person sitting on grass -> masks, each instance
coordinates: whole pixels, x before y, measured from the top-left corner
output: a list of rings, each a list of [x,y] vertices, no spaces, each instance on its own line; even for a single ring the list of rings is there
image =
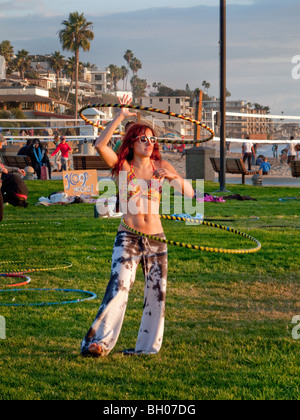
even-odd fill
[[[269,171],[270,171],[271,167],[270,163],[268,162],[266,157],[265,157],[259,169],[260,170],[262,170],[263,175],[268,175]]]
[[[13,167],[4,166],[3,164],[0,164],[0,223],[3,219],[3,211],[4,203],[8,203],[14,206],[27,207],[28,205],[26,201],[28,195],[28,191],[26,186],[24,182],[20,176],[16,176],[15,173],[20,175],[25,176],[25,170]]]

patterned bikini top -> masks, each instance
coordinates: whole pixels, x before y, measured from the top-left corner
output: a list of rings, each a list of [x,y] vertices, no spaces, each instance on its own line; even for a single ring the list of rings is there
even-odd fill
[[[154,201],[159,201],[161,196],[162,190],[162,185],[163,181],[158,178],[154,175],[151,178],[149,183],[144,180],[138,180],[135,175],[133,167],[133,162],[130,165],[130,170],[127,175],[127,200],[134,196],[139,197],[145,197],[149,200]],[[148,185],[148,189],[141,188],[143,182],[147,182]],[[152,168],[155,173],[155,169],[152,161],[151,162]]]

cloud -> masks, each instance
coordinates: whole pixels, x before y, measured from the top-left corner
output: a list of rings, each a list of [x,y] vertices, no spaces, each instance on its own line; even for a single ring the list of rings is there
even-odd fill
[[[12,11],[15,16],[16,12],[19,15],[24,13],[25,10],[32,13],[33,9],[35,12],[38,11],[41,13],[45,11],[46,10],[46,6],[44,0],[11,0],[9,1],[2,1],[0,2],[1,8],[1,12],[4,16],[5,15],[11,14]]]
[[[126,64],[123,58],[124,52],[130,48],[141,61],[144,66],[139,73],[140,77],[147,79],[148,83],[159,82],[174,88],[184,88],[187,82],[191,88],[201,87],[203,79],[211,83],[210,93],[219,96],[219,7],[198,6],[181,8],[156,8],[98,16],[85,14],[86,18],[93,23],[95,38],[88,53],[81,52],[81,61],[94,63],[102,69],[112,63],[120,66]],[[297,112],[300,116],[300,104],[295,95],[300,86],[300,80],[296,81],[291,78],[292,65],[291,60],[293,56],[300,54],[300,35],[298,31],[300,10],[300,2],[293,0],[258,0],[253,0],[253,4],[227,6],[227,65],[228,87],[233,99],[243,99],[268,105],[276,113],[286,109],[286,113]],[[0,18],[2,32],[17,50],[24,48],[34,54],[52,53],[56,50],[61,50],[57,34],[66,15],[46,17],[38,14],[21,17]],[[37,2],[31,1],[43,8],[43,2]],[[69,56],[68,52],[62,54]]]

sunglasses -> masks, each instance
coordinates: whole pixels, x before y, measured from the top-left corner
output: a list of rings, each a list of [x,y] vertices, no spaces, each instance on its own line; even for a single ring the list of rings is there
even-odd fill
[[[153,137],[148,137],[145,135],[143,135],[136,138],[137,140],[138,138],[139,143],[144,144],[145,142],[146,144],[148,140],[149,142],[149,143],[153,145],[157,143],[157,138],[152,136]]]

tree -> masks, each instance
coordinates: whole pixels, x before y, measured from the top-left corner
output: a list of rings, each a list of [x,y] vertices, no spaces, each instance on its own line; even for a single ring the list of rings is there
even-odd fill
[[[166,86],[161,83],[154,82],[152,86],[157,89],[157,92],[156,96],[184,96],[182,97],[188,96],[186,90],[182,90],[178,89],[175,90],[171,88]]]
[[[89,70],[92,71],[93,71],[97,69],[97,66],[94,64],[92,64],[89,62],[85,63],[82,65]]]
[[[134,55],[132,51],[130,50],[126,50],[126,51],[123,57],[127,63],[128,67],[128,75],[129,73],[130,65],[131,61],[134,57]],[[127,89],[127,78],[126,80],[126,91]]]
[[[10,42],[11,41],[5,40],[1,42],[0,47],[0,55],[4,57],[6,62],[8,72],[10,72],[11,71],[12,61],[13,63],[14,51],[13,47]]]
[[[207,82],[206,87],[206,93],[208,96],[208,92],[211,86],[210,83]]]
[[[18,70],[23,81],[24,81],[25,77],[25,72],[29,70],[30,68],[31,60],[29,56],[29,52],[23,49],[19,51],[18,51],[16,56],[13,62],[14,67]]]
[[[123,73],[122,70],[122,69],[117,66],[113,64],[112,64],[108,66],[108,68],[110,72],[109,78],[112,82],[114,87],[114,90],[117,91],[117,86],[120,79],[121,81]]]
[[[127,66],[122,66],[121,69],[122,76],[121,78],[123,81],[123,90],[125,90],[125,80],[126,82],[126,91],[127,89],[127,76],[128,78],[129,70],[125,67]]]
[[[263,106],[257,103],[255,103],[254,106],[254,110],[257,111],[265,111],[266,114],[269,114],[270,112],[270,107],[266,106]]]
[[[155,82],[152,84],[152,88],[153,87],[158,90],[159,90],[159,89],[162,84],[161,82],[157,82],[159,83]]]
[[[69,14],[69,20],[62,21],[62,24],[65,28],[59,31],[59,38],[61,43],[64,50],[68,50],[74,52],[75,58],[75,118],[77,118],[78,112],[78,84],[79,62],[79,51],[81,47],[85,51],[90,51],[90,41],[94,39],[94,34],[91,29],[92,22],[88,22],[85,18],[83,13],[74,12]]]
[[[137,75],[138,71],[142,68],[142,64],[140,60],[135,57],[131,60],[130,65],[130,69],[131,69],[133,73],[133,77],[135,75]]]
[[[185,90],[187,94],[187,96],[191,97],[192,95],[192,91],[191,91],[188,83],[187,82]]]
[[[56,83],[57,93],[58,97],[60,97],[59,92],[59,79],[61,70],[64,68],[65,62],[64,57],[59,51],[55,51],[51,56],[49,59],[49,62],[51,66],[56,73]]]
[[[136,75],[134,75],[131,80],[131,83],[133,91],[133,96],[136,102],[138,101],[138,99],[144,96],[145,96],[145,92],[147,87],[147,80],[145,79],[141,79]]]
[[[210,83],[206,82],[208,81],[204,81],[203,80],[202,85],[204,87],[204,91],[208,96],[208,91],[211,86]]]
[[[65,101],[67,102],[74,82],[75,81],[76,67],[75,57],[70,57],[72,58],[68,58],[67,62],[66,62],[64,67],[64,71],[67,77],[69,77],[71,80]],[[79,74],[81,72],[83,68],[83,65],[80,61],[79,63],[78,70]]]

